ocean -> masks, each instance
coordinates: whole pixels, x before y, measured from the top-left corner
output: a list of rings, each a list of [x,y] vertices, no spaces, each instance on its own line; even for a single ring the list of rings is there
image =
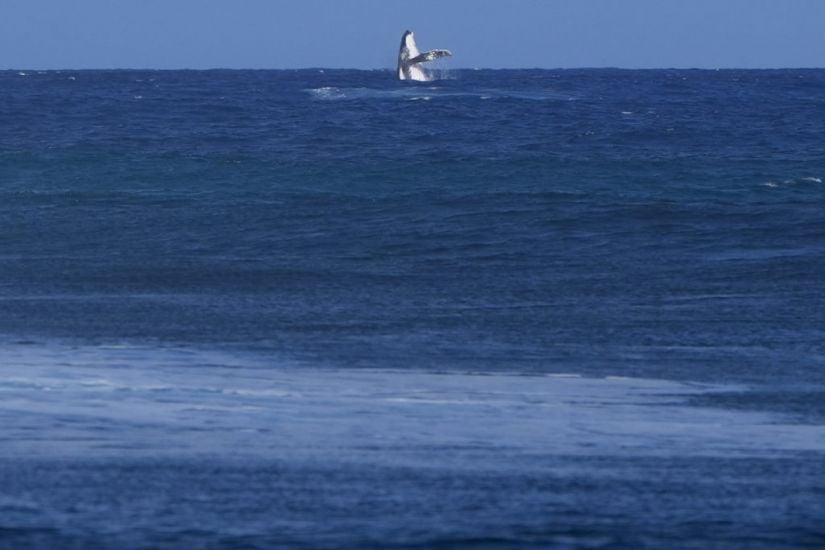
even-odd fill
[[[817,548],[825,542],[825,70],[439,70],[431,83],[397,82],[392,71],[308,70],[291,71],[0,71],[0,548]]]

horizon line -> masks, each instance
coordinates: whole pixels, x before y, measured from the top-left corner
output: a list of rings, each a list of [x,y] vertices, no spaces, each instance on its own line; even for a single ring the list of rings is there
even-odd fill
[[[374,72],[382,71],[395,72],[395,68],[386,68],[322,67],[318,66],[281,68],[275,67],[221,67],[217,66],[196,68],[188,67],[161,68],[145,67],[93,67],[75,68],[71,67],[51,68],[0,67],[0,72],[27,72],[96,71],[246,71],[351,71]],[[776,66],[754,67],[731,66],[709,67],[685,66],[640,67],[611,66],[545,67],[456,67],[435,69],[446,71],[548,71],[593,70],[641,71],[672,70],[723,71],[732,70],[745,71],[750,70],[759,71],[782,70],[825,70],[825,66]]]

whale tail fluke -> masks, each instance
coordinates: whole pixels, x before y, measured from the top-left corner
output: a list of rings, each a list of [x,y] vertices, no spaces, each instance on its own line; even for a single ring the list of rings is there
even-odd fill
[[[407,30],[402,37],[398,58],[397,73],[399,80],[429,81],[431,78],[421,65],[423,63],[450,56],[453,54],[447,49],[436,49],[420,53],[415,42],[414,35],[412,31]]]

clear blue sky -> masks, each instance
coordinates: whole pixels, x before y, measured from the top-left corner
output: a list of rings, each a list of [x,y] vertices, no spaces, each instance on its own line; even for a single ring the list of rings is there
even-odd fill
[[[393,68],[400,36],[407,27],[415,31],[420,48],[450,48],[455,54],[450,67],[630,67],[825,67],[825,0],[439,0],[83,0],[0,0],[0,68],[288,68],[311,67],[348,68]]]

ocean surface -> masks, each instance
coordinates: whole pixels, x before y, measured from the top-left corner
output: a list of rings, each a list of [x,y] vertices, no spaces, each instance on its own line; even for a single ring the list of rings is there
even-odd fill
[[[438,70],[432,83],[397,82],[390,71],[0,71],[0,548],[820,548],[825,547],[825,70],[602,70]]]

